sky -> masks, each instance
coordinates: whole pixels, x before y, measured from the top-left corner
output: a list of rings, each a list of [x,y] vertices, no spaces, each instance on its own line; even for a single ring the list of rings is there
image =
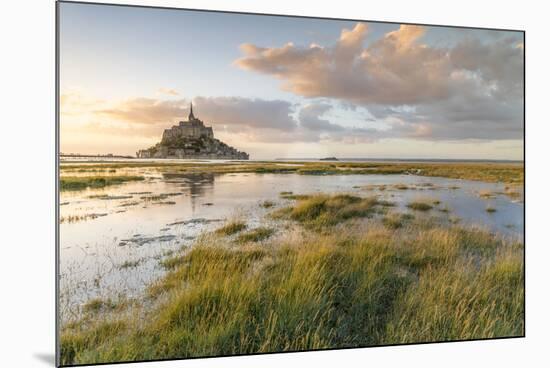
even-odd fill
[[[61,3],[59,16],[60,32],[60,145],[63,153],[132,155],[159,142],[163,131],[187,117],[192,101],[195,115],[213,128],[215,137],[240,150],[248,152],[253,159],[340,157],[344,158],[523,159],[523,43],[521,32],[270,16],[83,4]]]

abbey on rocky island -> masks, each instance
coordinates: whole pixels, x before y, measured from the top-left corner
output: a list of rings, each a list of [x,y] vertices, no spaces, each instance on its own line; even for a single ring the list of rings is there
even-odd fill
[[[192,103],[191,102],[189,115],[187,121],[180,121],[179,124],[164,130],[162,137],[161,142],[150,148],[138,151],[135,155],[139,158],[170,158],[193,159],[234,159],[249,160],[249,155],[234,148],[227,145],[214,137],[213,131],[212,127],[206,127],[202,121],[194,116]]]

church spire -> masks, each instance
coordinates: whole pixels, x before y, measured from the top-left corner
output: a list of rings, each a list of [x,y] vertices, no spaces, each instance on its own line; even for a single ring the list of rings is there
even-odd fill
[[[191,101],[190,106],[189,121],[195,120],[195,119],[193,112],[193,108],[192,103]]]

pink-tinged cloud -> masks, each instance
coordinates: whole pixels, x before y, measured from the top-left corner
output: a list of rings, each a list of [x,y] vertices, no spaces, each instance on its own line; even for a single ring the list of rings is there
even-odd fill
[[[271,75],[281,80],[283,89],[305,97],[332,97],[360,104],[408,104],[443,98],[447,97],[448,91],[445,81],[451,70],[446,51],[427,47],[417,41],[424,33],[424,28],[416,26],[401,26],[399,30],[389,33],[366,49],[364,45],[368,30],[368,25],[359,22],[352,30],[344,29],[335,45],[328,47],[313,45],[308,48],[294,46],[291,42],[279,48],[264,48],[249,44],[242,45],[241,49],[245,56],[235,61],[236,65],[243,69]]]
[[[325,47],[314,45],[307,47],[297,46],[290,42],[280,47],[266,47],[250,44],[240,45],[244,55],[233,63],[245,70],[272,76],[280,80],[282,89],[313,100],[317,98],[330,98],[339,100],[343,106],[361,106],[368,109],[377,121],[387,122],[392,128],[384,134],[388,136],[444,140],[469,139],[519,139],[523,135],[523,48],[516,38],[510,37],[491,40],[483,42],[472,38],[465,38],[452,47],[440,47],[430,46],[421,42],[428,28],[419,26],[403,25],[366,45],[366,38],[369,30],[367,24],[357,23],[353,30],[344,29],[335,44]],[[334,129],[333,122],[310,120],[305,125],[323,126]]]
[[[122,101],[111,107],[94,111],[95,113],[103,118],[142,124],[151,124],[170,121],[185,116],[188,106],[187,101],[183,99],[179,100],[162,100],[151,98],[133,98]]]
[[[193,101],[195,115],[204,120],[207,124],[232,129],[241,129],[245,127],[258,129],[267,128],[279,130],[292,130],[298,125],[292,117],[293,107],[291,103],[280,100],[273,100],[253,99],[237,97],[195,97]],[[114,104],[108,108],[95,110],[94,114],[100,119],[126,122],[134,124],[164,124],[168,126],[188,118],[190,99],[166,100],[139,97],[125,100]]]

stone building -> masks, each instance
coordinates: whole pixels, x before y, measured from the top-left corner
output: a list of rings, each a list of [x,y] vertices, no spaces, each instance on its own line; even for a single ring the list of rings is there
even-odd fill
[[[213,159],[241,159],[245,160],[249,159],[249,155],[234,148],[227,145],[214,137],[213,131],[212,127],[206,127],[202,121],[194,116],[192,103],[187,121],[180,121],[178,125],[173,126],[163,132],[161,142],[150,148],[136,152],[137,158],[152,158]]]
[[[165,130],[162,137],[162,142],[170,142],[170,141],[185,137],[190,138],[198,138],[203,137],[214,138],[213,133],[212,127],[206,127],[202,121],[194,116],[192,102],[190,108],[190,112],[187,121],[180,121],[178,125],[173,126],[170,128]]]

